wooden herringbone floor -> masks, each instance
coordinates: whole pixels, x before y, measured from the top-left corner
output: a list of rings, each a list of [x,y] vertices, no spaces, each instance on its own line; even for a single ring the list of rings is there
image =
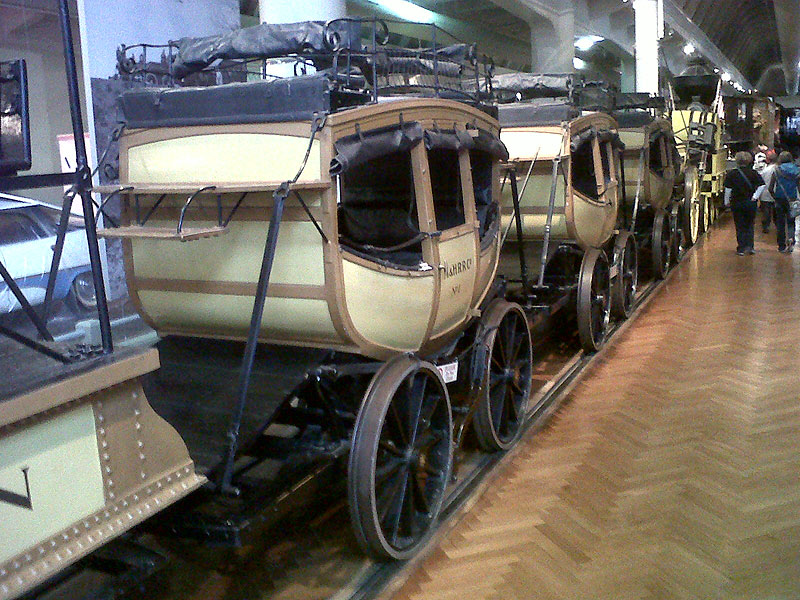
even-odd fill
[[[767,599],[800,598],[800,349],[800,254],[779,255],[773,236],[757,234],[757,256],[736,257],[732,223],[728,217],[678,270],[628,330],[616,338],[591,373],[576,387],[545,429],[523,441],[508,467],[394,596],[395,600],[494,599]]]

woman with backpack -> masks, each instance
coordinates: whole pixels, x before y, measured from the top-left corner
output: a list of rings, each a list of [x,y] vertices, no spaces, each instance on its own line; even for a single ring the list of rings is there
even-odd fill
[[[792,253],[795,242],[795,221],[794,216],[790,214],[790,202],[797,200],[798,184],[800,177],[800,169],[793,162],[792,154],[788,151],[782,151],[779,156],[777,168],[771,183],[769,191],[775,200],[775,220],[776,224],[778,249],[783,253]]]
[[[725,205],[730,206],[736,230],[737,240],[737,253],[740,257],[746,254],[755,254],[754,245],[754,224],[757,211],[757,200],[766,187],[762,178],[752,167],[753,157],[749,152],[741,151],[735,154],[736,168],[726,174],[724,182],[725,194]]]

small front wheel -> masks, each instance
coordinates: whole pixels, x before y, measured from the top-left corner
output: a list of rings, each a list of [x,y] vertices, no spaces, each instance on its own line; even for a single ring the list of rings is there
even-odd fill
[[[583,349],[587,352],[598,351],[604,342],[610,317],[611,303],[611,283],[609,263],[604,251],[593,247],[585,253],[582,260],[578,283],[577,298],[577,313],[579,336]]]
[[[657,279],[664,279],[668,273],[670,266],[673,242],[671,237],[672,233],[669,216],[666,211],[662,209],[658,209],[654,220],[652,232],[651,243],[652,268],[653,276]]]
[[[518,304],[497,300],[487,309],[483,321],[487,332],[483,344],[478,346],[482,352],[483,372],[473,419],[473,425],[478,443],[484,451],[493,452],[510,448],[521,433],[525,418],[532,381],[532,343],[530,331],[525,313]]]
[[[628,318],[633,310],[636,292],[638,288],[638,253],[635,238],[630,232],[624,231],[617,235],[614,246],[614,264],[616,275],[612,281],[612,310],[615,317],[622,319]]]

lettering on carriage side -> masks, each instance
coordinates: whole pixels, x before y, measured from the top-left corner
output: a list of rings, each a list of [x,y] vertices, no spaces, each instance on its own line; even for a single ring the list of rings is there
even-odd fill
[[[25,467],[21,469],[25,483],[26,493],[27,494],[23,495],[0,488],[0,501],[9,504],[30,510],[33,510],[31,493],[28,474],[29,467]]]
[[[467,258],[467,259],[461,260],[451,264],[444,262],[444,278],[449,278],[468,271],[473,267],[473,258]]]
[[[452,287],[452,295],[458,295],[461,291],[461,284],[458,284]]]

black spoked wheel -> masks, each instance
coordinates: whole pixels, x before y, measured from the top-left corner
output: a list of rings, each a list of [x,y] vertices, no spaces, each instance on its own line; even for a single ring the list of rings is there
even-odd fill
[[[700,234],[709,231],[712,220],[712,204],[708,194],[702,192],[700,202]]]
[[[684,183],[684,194],[682,216],[682,224],[684,243],[686,247],[691,247],[696,243],[700,233],[700,210],[701,198],[699,173],[696,167],[691,165],[686,168]]]
[[[670,265],[675,265],[680,261],[681,242],[679,222],[680,216],[680,208],[676,202],[672,207],[671,211],[668,213],[670,233]]]
[[[652,266],[653,276],[657,279],[662,279],[666,277],[670,266],[673,243],[671,239],[671,229],[667,212],[660,208],[656,213],[653,225],[651,245]]]
[[[635,238],[630,232],[624,231],[618,234],[615,240],[614,251],[614,265],[616,274],[612,281],[612,310],[615,317],[622,319],[629,317],[632,311],[638,286],[638,253]]]
[[[406,559],[412,556],[432,532],[440,511],[452,465],[452,420],[448,393],[441,376],[433,365],[410,356],[404,355],[391,360],[376,373],[365,395],[355,426],[348,468],[348,496],[351,519],[357,539],[364,550],[376,559]]]
[[[601,347],[604,341],[610,317],[611,297],[611,283],[609,263],[604,251],[594,248],[587,251],[583,257],[578,281],[577,312],[579,336],[583,349],[588,352],[596,351]]]
[[[522,429],[531,388],[532,368],[532,341],[526,316],[520,305],[499,300],[491,305],[484,315],[484,322],[487,331],[484,344],[479,346],[479,352],[485,354],[482,358],[484,371],[473,419],[473,424],[477,440],[482,449],[490,452],[508,449],[518,437]]]

